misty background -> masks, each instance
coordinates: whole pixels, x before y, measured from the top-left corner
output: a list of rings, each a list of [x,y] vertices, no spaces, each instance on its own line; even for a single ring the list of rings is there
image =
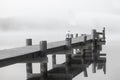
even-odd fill
[[[91,65],[88,69],[88,78],[85,78],[82,73],[73,79],[74,80],[119,80],[120,78],[119,73],[120,75],[120,64],[118,63],[120,59],[119,60],[120,54],[119,55],[120,49],[120,19],[120,1],[118,0],[1,0],[0,3],[0,49],[7,49],[17,47],[25,46],[25,41],[28,37],[33,39],[33,44],[39,44],[40,39],[41,40],[46,40],[49,42],[57,41],[65,39],[65,35],[68,30],[70,30],[73,34],[77,33],[82,34],[80,33],[85,33],[90,34],[92,29],[96,29],[99,31],[101,31],[103,27],[106,27],[106,39],[107,43],[106,44],[103,48],[103,52],[107,53],[107,73],[108,74],[104,75],[101,69],[99,72],[98,70],[96,74],[92,74]],[[2,68],[0,68],[0,80],[26,80],[26,72],[25,64],[17,64],[9,66]],[[35,64],[33,65],[34,69],[34,72],[39,72],[39,64]],[[60,63],[64,61],[64,56],[59,56],[59,61],[58,59],[57,63]],[[49,62],[50,67],[49,68],[51,67],[51,62]],[[49,58],[51,59],[50,55]]]

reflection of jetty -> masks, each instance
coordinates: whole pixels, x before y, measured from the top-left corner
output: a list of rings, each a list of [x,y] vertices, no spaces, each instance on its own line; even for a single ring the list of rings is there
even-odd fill
[[[105,27],[102,32],[97,32],[96,30],[92,30],[92,32],[90,35],[84,34],[83,34],[80,36],[79,37],[77,33],[75,37],[73,37],[73,34],[68,34],[65,40],[63,41],[54,42],[50,43],[47,43],[47,41],[41,41],[39,45],[32,45],[32,39],[27,39],[26,42],[27,47],[23,47],[11,49],[1,50],[0,53],[0,65],[1,69],[3,67],[17,63],[26,63],[27,80],[73,80],[71,79],[80,73],[83,72],[85,77],[87,77],[88,76],[87,71],[87,66],[88,68],[91,63],[92,65],[92,69],[93,73],[96,73],[96,68],[99,69],[103,69],[104,73],[106,73],[106,58],[103,56],[106,56],[106,54],[101,54],[100,52],[102,49],[102,45],[106,44],[105,43]],[[32,73],[32,63],[40,63],[40,74],[36,74]],[[62,64],[56,64],[56,55],[66,55],[66,61]],[[47,55],[52,55],[52,64],[53,68],[52,69],[48,71],[47,68],[48,59]],[[102,56],[104,57],[101,57]]]

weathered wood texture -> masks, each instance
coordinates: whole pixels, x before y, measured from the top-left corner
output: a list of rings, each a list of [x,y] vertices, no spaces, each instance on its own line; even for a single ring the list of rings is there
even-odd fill
[[[32,63],[26,63],[26,67],[27,77],[28,79],[29,77],[32,73]],[[32,39],[26,39],[26,46],[32,46]]]
[[[36,62],[40,61],[38,62],[46,61],[46,58],[44,58],[41,56],[41,52],[39,48],[39,45],[31,45],[33,46],[28,46],[16,48],[10,49],[5,49],[0,51],[0,67],[6,66],[11,64],[20,63],[25,62],[23,63],[30,62]],[[52,42],[47,44],[47,49],[48,53],[46,54],[66,54],[65,43],[65,39],[64,41]],[[84,36],[80,36],[76,38],[72,38],[72,48],[79,47],[81,46],[79,45],[83,45],[79,43],[84,43]],[[91,41],[92,39],[92,37],[90,37],[88,41]]]
[[[29,54],[41,51],[39,49],[39,45],[33,45],[31,46],[26,46],[28,47],[24,46],[26,47],[21,47],[17,48],[9,49],[0,50],[0,60],[6,59],[7,58],[20,56]],[[59,48],[61,48],[65,46],[65,39],[64,41],[60,41],[48,43],[47,48],[48,50],[52,51],[52,49],[57,49],[57,47],[60,52]],[[72,41],[73,46],[74,44],[78,44],[84,42],[84,38],[83,37],[85,36],[81,36],[77,38],[73,38]],[[91,40],[92,40],[92,36],[91,38],[88,39]],[[54,50],[53,52],[55,52]]]
[[[47,43],[47,41],[41,41],[39,45],[32,45],[32,40],[30,39],[27,40],[27,46],[25,47],[11,49],[1,50],[0,53],[0,67],[2,67],[17,63],[27,63],[27,70],[26,70],[28,75],[27,76],[27,80],[70,80],[80,73],[83,72],[84,76],[86,77],[88,76],[87,71],[87,67],[89,67],[91,63],[92,65],[93,63],[93,69],[92,67],[93,73],[96,73],[96,68],[99,69],[103,69],[103,70],[106,75],[106,58],[104,57],[99,57],[102,56],[106,56],[106,54],[100,54],[100,52],[102,49],[102,45],[105,44],[105,27],[103,31],[104,32],[97,32],[96,30],[92,30],[92,34],[90,35],[83,34],[80,36],[79,37],[77,33],[74,39],[73,36],[74,38],[73,34],[68,34],[68,37],[66,37],[66,40],[55,42]],[[41,74],[33,74],[32,71],[32,64],[30,64],[35,62],[40,63],[40,70]],[[62,64],[57,65],[56,62],[56,55],[59,55],[57,54],[62,54],[66,55],[66,59],[64,63]],[[48,67],[47,64],[48,60],[47,55],[53,55],[52,58],[53,62],[52,60],[53,67],[52,69],[48,71],[47,68]],[[76,52],[74,53],[73,51],[75,50]]]
[[[17,48],[9,49],[0,50],[0,67],[6,66],[12,64],[19,63],[34,62],[39,62],[40,60],[40,62],[44,61],[42,62],[46,61],[46,58],[44,58],[41,56],[41,52],[39,48],[39,45],[34,45],[30,46],[21,47]],[[66,54],[67,52],[65,48],[66,47],[65,44],[65,40],[61,41],[53,42],[47,44],[47,49],[48,53],[46,54]],[[91,47],[91,43],[93,39],[93,36],[91,35],[82,35],[75,38],[72,38],[72,45],[71,43],[72,48],[75,48],[73,49],[83,47],[83,44],[87,44],[88,45],[89,43]],[[105,43],[105,41],[101,41],[104,43]],[[86,36],[86,40],[85,42],[85,38]],[[88,47],[90,46],[86,46],[84,47]]]

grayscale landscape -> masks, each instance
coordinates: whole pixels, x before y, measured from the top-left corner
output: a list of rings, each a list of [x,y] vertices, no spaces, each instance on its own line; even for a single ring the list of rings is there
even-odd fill
[[[119,55],[120,49],[120,19],[120,1],[118,0],[1,0],[0,3],[0,50],[13,48],[18,47],[26,46],[25,40],[28,38],[32,38],[33,40],[33,44],[38,44],[42,40],[47,40],[48,42],[52,42],[56,41],[65,40],[66,34],[69,29],[71,33],[76,34],[76,33],[80,34],[85,33],[90,34],[92,29],[96,29],[100,32],[105,26],[106,30],[106,45],[103,46],[103,51],[101,52],[104,52],[108,55],[106,56],[107,60],[106,64],[107,63],[106,67],[107,71],[105,75],[104,76],[103,71],[99,70],[98,70],[96,74],[92,73],[91,66],[88,69],[88,77],[84,77],[83,72],[72,80],[119,80],[120,78],[119,73],[120,75],[120,64],[118,63],[120,60],[120,53]],[[0,69],[0,80],[26,80],[26,68],[25,64],[16,64],[1,68]],[[33,64],[34,70],[33,72],[37,73],[40,72],[39,66],[39,62],[38,64]],[[65,61],[65,56],[57,56],[58,60],[57,63],[61,63]],[[49,69],[51,69],[51,62],[49,62]],[[51,59],[51,56],[49,56],[49,59]]]

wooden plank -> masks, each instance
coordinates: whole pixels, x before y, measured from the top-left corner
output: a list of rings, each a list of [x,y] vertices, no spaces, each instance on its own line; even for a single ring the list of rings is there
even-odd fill
[[[31,62],[29,61],[33,62],[38,61],[38,57],[41,58],[40,61],[44,60],[43,61],[47,59],[42,58],[40,49],[39,50],[39,45],[31,45],[33,46],[28,46],[16,48],[8,49],[0,50],[0,63],[4,64],[2,65],[0,65],[0,67],[2,67],[6,65],[6,66],[12,64],[24,62]],[[46,54],[66,54],[67,52],[67,50],[65,48],[65,39],[64,41],[60,41],[48,43],[47,48],[48,53]],[[83,35],[82,37],[80,36],[76,38],[72,38],[72,48],[79,47],[80,47],[80,43],[83,43],[84,39],[83,41]],[[5,62],[7,61],[10,63]],[[36,58],[37,60],[34,59]]]
[[[9,49],[5,49],[0,51],[0,60],[12,57],[15,57],[28,54],[33,53],[40,51],[39,46],[40,45],[32,45],[34,46],[29,46],[17,48]],[[48,43],[48,49],[54,48],[62,46],[64,42],[62,41],[58,42],[56,42]]]
[[[94,38],[93,37],[92,35],[87,35],[86,34],[87,38],[86,40],[90,40]]]
[[[19,56],[33,53],[40,51],[39,46],[40,45],[32,45],[34,46],[29,46],[16,48],[8,49],[0,50],[0,60],[7,59],[5,58],[10,58]],[[54,50],[58,48],[62,48],[63,49],[65,45],[65,41],[56,41],[58,42],[54,42],[48,43],[47,49],[50,50],[52,51],[50,52],[55,52],[51,50],[53,49]],[[73,38],[72,42],[73,43],[71,44],[80,43],[80,39],[83,39],[80,37],[76,38]],[[60,51],[60,50],[59,49],[59,51]]]
[[[23,56],[25,55],[17,57],[9,58],[5,59],[0,61],[0,68],[6,66],[13,64],[20,63],[27,63],[34,62],[34,63],[47,62],[48,60],[48,58],[40,57],[35,58],[29,57],[28,59],[28,56]]]

